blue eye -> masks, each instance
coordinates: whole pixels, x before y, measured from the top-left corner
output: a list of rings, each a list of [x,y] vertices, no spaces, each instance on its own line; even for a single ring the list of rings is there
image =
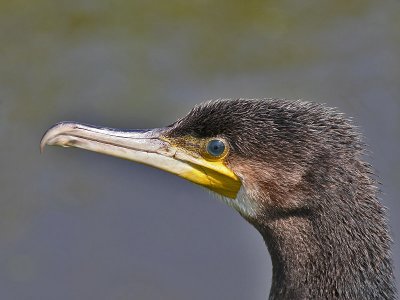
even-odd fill
[[[225,145],[223,141],[219,140],[210,140],[208,143],[207,148],[207,152],[212,156],[217,157],[223,154],[225,150]]]

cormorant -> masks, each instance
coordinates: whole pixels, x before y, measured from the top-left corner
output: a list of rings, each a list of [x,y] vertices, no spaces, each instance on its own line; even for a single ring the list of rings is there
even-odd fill
[[[170,172],[213,191],[238,212],[262,234],[272,259],[273,275],[269,299],[394,299],[396,293],[394,283],[390,249],[391,241],[383,207],[378,200],[376,183],[370,165],[364,161],[364,145],[359,134],[349,120],[335,110],[316,103],[273,99],[239,99],[235,100],[224,99],[206,102],[193,108],[188,115],[166,127],[150,130],[119,130],[70,122],[62,122],[50,128],[42,138],[41,146],[50,145],[81,148],[114,156],[149,165]]]

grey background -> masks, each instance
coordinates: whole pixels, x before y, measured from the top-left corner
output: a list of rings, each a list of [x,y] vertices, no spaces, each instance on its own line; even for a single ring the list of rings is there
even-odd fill
[[[382,181],[382,201],[386,205],[395,242],[393,249],[398,281],[400,258],[399,186],[400,76],[400,1],[327,1],[323,0],[285,1],[160,1],[97,0],[73,1],[0,1],[0,6],[0,283],[0,299],[266,299],[271,275],[271,263],[261,236],[235,212],[195,185],[160,171],[125,161],[73,149],[49,148],[40,156],[38,146],[43,132],[56,121],[71,120],[123,128],[143,128],[163,126],[184,115],[195,103],[214,98],[260,97],[299,98],[327,103],[352,116],[365,135],[371,151],[370,159]]]

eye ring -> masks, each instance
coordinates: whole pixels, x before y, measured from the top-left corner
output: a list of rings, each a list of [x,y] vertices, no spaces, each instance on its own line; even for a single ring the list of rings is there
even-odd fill
[[[208,158],[215,159],[219,159],[226,156],[226,155],[228,151],[228,147],[227,143],[223,140],[218,138],[213,138],[209,140],[208,140],[205,145],[205,150]]]

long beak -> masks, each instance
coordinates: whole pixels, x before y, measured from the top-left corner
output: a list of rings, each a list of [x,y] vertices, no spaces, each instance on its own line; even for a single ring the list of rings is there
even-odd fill
[[[42,152],[46,145],[56,145],[64,147],[76,147],[121,158],[155,167],[174,174],[198,184],[206,187],[222,195],[231,198],[235,198],[240,188],[241,183],[237,176],[228,168],[225,165],[207,161],[201,157],[191,154],[175,145],[171,145],[163,136],[167,129],[163,128],[159,128],[150,130],[118,130],[110,128],[104,128],[71,122],[64,122],[55,125],[46,132],[41,141],[40,146]]]

